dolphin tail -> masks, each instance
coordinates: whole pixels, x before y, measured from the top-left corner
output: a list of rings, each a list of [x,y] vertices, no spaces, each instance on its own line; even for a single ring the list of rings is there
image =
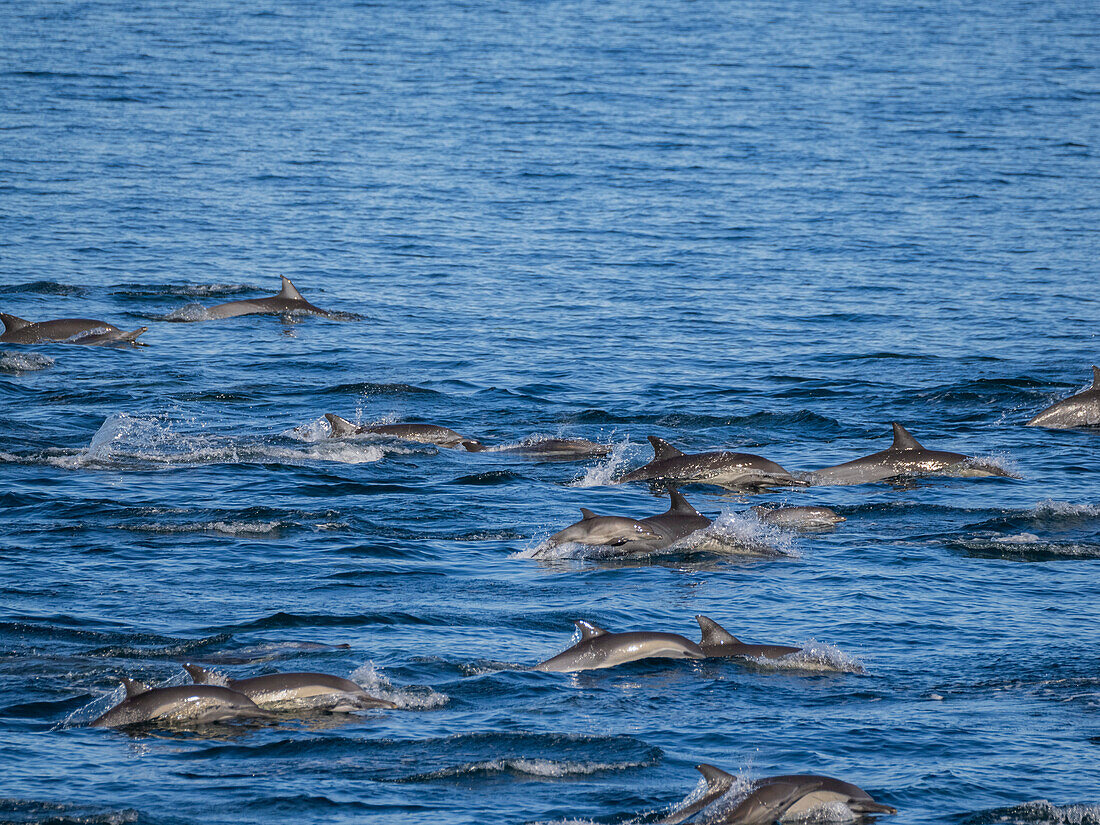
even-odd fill
[[[330,425],[331,430],[330,437],[342,437],[356,434],[358,429],[356,426],[349,421],[335,414],[325,414],[324,416]]]
[[[30,325],[33,323],[17,316],[4,313],[0,313],[0,321],[2,321],[5,327],[5,332],[13,332]]]
[[[306,301],[301,294],[287,277],[281,276],[282,285],[278,297],[289,300]]]
[[[739,640],[727,631],[715,621],[703,615],[697,615],[696,618],[701,630],[701,635],[700,646],[718,645],[732,643],[739,644]]]

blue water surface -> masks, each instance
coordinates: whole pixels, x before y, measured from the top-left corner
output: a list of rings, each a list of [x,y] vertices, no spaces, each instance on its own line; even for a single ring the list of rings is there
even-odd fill
[[[900,811],[891,823],[1100,822],[1100,435],[1022,427],[1039,409],[1089,383],[1100,323],[1100,27],[1094,6],[1079,2],[593,2],[153,2],[0,3],[0,310],[34,320],[85,316],[147,331],[144,348],[0,345],[0,821],[185,823],[620,822],[673,805],[696,786],[695,763],[711,762],[747,778],[809,771],[847,778]],[[665,510],[660,491],[611,481],[649,458],[649,434],[691,451],[726,448],[764,455],[791,470],[812,470],[886,448],[894,420],[928,445],[994,461],[1018,477],[781,490],[753,497],[685,487],[687,497],[736,541],[762,542],[785,553],[763,561],[697,552],[636,559],[534,557],[545,538],[590,510],[641,517]],[[118,732],[85,725],[120,697],[118,676],[179,683],[187,660],[240,676],[285,669],[349,674],[402,709],[210,730]],[[806,645],[825,670],[777,669],[728,661],[653,661],[568,676],[527,669],[568,646],[574,620],[696,635],[695,614],[707,614],[747,641]],[[371,437],[329,441],[325,412],[360,421],[434,421],[494,445],[559,434],[615,445],[604,461],[542,462],[507,452],[472,453]],[[215,303],[272,294],[286,274],[311,302],[359,320],[262,317],[173,324]],[[831,532],[797,535],[766,528],[745,512],[753,503],[830,505],[848,519]]]

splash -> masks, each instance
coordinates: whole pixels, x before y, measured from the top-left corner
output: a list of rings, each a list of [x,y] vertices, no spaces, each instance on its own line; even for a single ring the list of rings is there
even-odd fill
[[[38,353],[24,353],[8,351],[0,351],[0,372],[17,374],[19,373],[46,369],[54,365],[54,358]]]
[[[797,558],[798,554],[795,548],[795,534],[763,521],[753,511],[741,512],[726,511],[707,527],[683,539],[674,546],[723,555],[772,557],[779,556]]]
[[[560,778],[572,776],[586,776],[598,773],[629,770],[654,765],[654,760],[648,760],[629,762],[605,762],[563,761],[539,758],[521,758],[505,758],[468,763],[408,777],[404,781],[410,782],[505,773],[520,774],[530,776],[552,778]]]
[[[1100,804],[1074,804],[1058,806],[1046,800],[1038,800],[1016,806],[994,809],[973,814],[962,821],[963,825],[1039,825],[1100,825]]]
[[[413,686],[395,687],[372,662],[368,662],[355,670],[349,678],[360,685],[370,695],[393,702],[401,709],[422,710],[436,709],[449,703],[449,697],[430,688]]]
[[[631,442],[627,440],[620,443],[612,444],[611,454],[603,460],[589,467],[579,476],[565,486],[580,488],[603,486],[611,486],[615,484],[615,478],[621,475],[626,465]]]
[[[862,663],[855,657],[830,644],[810,640],[798,651],[776,659],[761,657],[752,657],[748,659],[757,669],[768,670],[795,670],[863,674],[867,673]]]

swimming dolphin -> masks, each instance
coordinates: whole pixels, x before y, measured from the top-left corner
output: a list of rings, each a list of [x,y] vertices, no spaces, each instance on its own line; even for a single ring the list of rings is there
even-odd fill
[[[326,317],[334,317],[335,313],[320,308],[308,302],[285,276],[281,276],[282,288],[277,295],[269,297],[234,301],[213,306],[206,309],[204,316],[200,320],[221,319],[254,314],[272,314],[277,315],[293,313],[305,313],[319,315]]]
[[[757,489],[779,486],[806,486],[806,482],[797,479],[776,463],[753,454],[726,452],[710,452],[698,454],[684,454],[660,438],[648,436],[654,451],[654,459],[642,467],[628,473],[619,479],[620,483],[657,480],[715,485],[730,488]]]
[[[838,779],[817,775],[786,775],[762,779],[759,783],[815,781],[820,782],[820,787],[796,800],[782,817],[784,820],[804,817],[813,810],[822,806],[839,802],[848,807],[852,814],[859,816],[866,814],[897,814],[897,809],[891,806],[875,802],[867,792],[852,784]]]
[[[670,509],[662,514],[637,520],[624,517],[608,516],[598,516],[590,510],[582,508],[582,520],[551,536],[547,543],[551,546],[571,542],[592,546],[608,546],[621,547],[624,552],[650,552],[665,549],[685,537],[712,524],[711,520],[698,513],[675,488],[669,488]]]
[[[611,446],[577,438],[551,438],[499,448],[495,448],[473,442],[468,442],[462,445],[470,452],[482,452],[486,451],[534,456],[539,458],[568,460],[593,456],[600,457],[608,455],[611,451]]]
[[[743,643],[710,618],[698,614],[696,618],[701,630],[701,638],[699,646],[709,658],[739,657],[776,659],[799,652],[802,648],[778,645],[756,645]]]
[[[227,679],[214,672],[195,665],[185,664],[185,668],[196,684],[222,684],[246,696],[265,710],[281,710],[305,708],[338,712],[347,712],[360,709],[381,708],[393,709],[398,707],[395,703],[369,695],[356,683],[340,677],[317,673],[279,673],[239,680]]]
[[[130,343],[140,346],[135,339],[148,330],[146,326],[130,332],[125,332],[107,322],[90,319],[61,319],[39,322],[33,322],[8,314],[0,313],[0,319],[6,328],[0,336],[0,342],[24,344],[49,343],[70,343],[91,345],[108,344],[123,344]]]
[[[1009,476],[1010,474],[1000,467],[968,457],[958,453],[926,449],[898,423],[892,423],[894,439],[890,448],[856,460],[818,470],[809,474],[809,480],[818,485],[848,485],[877,482],[896,477],[942,474],[968,477]]]
[[[365,425],[357,425],[339,416],[332,414],[324,414],[325,419],[330,423],[330,437],[336,438],[368,433],[391,436],[405,440],[453,448],[473,444],[479,446],[477,442],[464,436],[448,428],[436,425],[415,423],[386,425],[379,424]]]
[[[647,658],[685,658],[696,659],[705,658],[703,651],[693,642],[678,634],[655,632],[631,632],[613,633],[584,620],[574,622],[581,635],[581,640],[563,652],[535,666],[534,670],[550,672],[571,672],[583,670],[606,668]]]
[[[1087,389],[1053,404],[1028,421],[1026,425],[1056,429],[1067,429],[1100,426],[1100,367],[1093,366],[1093,384]]]
[[[816,778],[812,779],[792,777],[790,781],[771,781],[756,783],[751,791],[739,802],[728,810],[712,813],[704,809],[693,816],[689,822],[704,822],[708,825],[772,825],[776,820],[781,819],[796,802],[821,787],[821,783]]]
[[[119,727],[148,722],[203,724],[231,719],[246,718],[268,719],[273,717],[246,696],[225,686],[203,685],[152,688],[128,679],[123,679],[127,694],[124,700],[90,723],[94,727]]]
[[[761,521],[783,527],[808,530],[820,529],[834,526],[838,523],[845,521],[845,517],[838,515],[832,508],[817,506],[790,506],[774,508],[755,506],[750,509]]]
[[[706,764],[700,764],[695,767],[703,776],[706,782],[706,789],[699,798],[685,805],[681,802],[681,807],[675,808],[663,817],[655,821],[655,825],[677,825],[689,819],[695,814],[709,806],[727,793],[733,785],[736,778],[730,774],[712,765]]]

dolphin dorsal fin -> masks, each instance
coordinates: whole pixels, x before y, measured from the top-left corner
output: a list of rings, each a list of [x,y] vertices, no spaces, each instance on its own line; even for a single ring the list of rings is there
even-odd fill
[[[654,450],[654,460],[658,461],[685,455],[680,451],[667,442],[655,436],[649,436],[648,439]]]
[[[1100,389],[1100,367],[1094,365],[1092,368],[1094,380],[1093,381],[1093,389]]]
[[[330,425],[331,429],[331,434],[333,437],[350,435],[356,434],[358,428],[349,421],[335,414],[325,414],[324,416]]]
[[[289,300],[295,300],[304,301],[304,298],[287,277],[281,275],[282,285],[281,290],[278,296]]]
[[[0,319],[9,333],[31,325],[30,321],[10,314],[0,313]]]
[[[149,686],[142,682],[124,677],[121,677],[121,681],[125,688],[127,698],[139,695],[149,691]]]
[[[583,518],[582,520],[587,520],[591,519],[598,518],[597,514],[591,510],[584,508],[580,508]]]
[[[582,641],[608,634],[607,630],[592,623],[584,620],[579,620],[574,622],[575,626],[581,633],[581,639]]]
[[[732,775],[710,764],[700,764],[695,767],[703,776],[707,784],[708,790],[714,791],[726,788],[733,783],[735,777]]]
[[[685,514],[700,515],[697,511],[676,488],[669,488],[671,506],[669,512],[681,513]]]
[[[700,646],[707,645],[719,645],[729,643],[740,643],[739,640],[727,631],[716,622],[706,616],[698,615],[695,617],[701,629],[701,635]]]
[[[922,445],[899,423],[893,422],[892,424],[894,439],[891,449],[923,449]]]
[[[217,675],[212,671],[193,664],[182,664],[184,670],[191,676],[192,680],[195,684],[214,684],[220,681]]]

